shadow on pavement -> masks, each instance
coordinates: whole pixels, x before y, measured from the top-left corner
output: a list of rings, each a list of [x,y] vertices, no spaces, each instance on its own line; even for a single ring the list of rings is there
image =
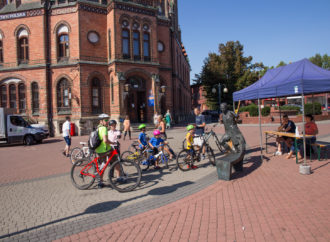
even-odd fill
[[[311,171],[314,172],[314,171],[319,169],[323,167],[328,165],[330,162],[326,162],[328,163],[325,163],[319,166],[312,169]]]
[[[156,188],[151,190],[145,194],[127,199],[122,201],[111,201],[98,203],[88,207],[84,212],[80,213],[70,216],[55,220],[36,226],[22,230],[12,233],[5,235],[0,236],[0,240],[9,237],[17,235],[28,232],[34,230],[43,228],[47,226],[51,225],[71,219],[76,218],[83,215],[90,214],[102,213],[107,212],[113,210],[117,208],[122,204],[127,202],[151,195],[152,196],[159,196],[175,192],[177,189],[185,186],[193,184],[193,182],[189,181],[179,183],[168,186]]]
[[[260,167],[261,165],[262,164],[260,155],[256,156],[252,156],[248,157],[248,158],[245,163],[251,163],[253,164],[247,167],[245,165],[242,172],[237,172],[235,171],[232,175],[232,179],[238,179],[244,177],[248,175]]]

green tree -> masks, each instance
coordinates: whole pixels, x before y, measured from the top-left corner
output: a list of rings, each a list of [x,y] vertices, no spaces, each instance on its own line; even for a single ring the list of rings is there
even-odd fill
[[[326,69],[330,70],[330,56],[329,56],[326,54],[325,53],[322,57],[320,54],[316,54],[315,56],[309,58],[310,61],[316,65],[318,65],[318,66],[323,68]]]
[[[265,74],[266,70],[265,65],[264,67],[263,63],[256,63],[251,65],[250,65],[248,69],[244,71],[243,75],[238,79],[235,85],[236,89],[236,90],[240,90],[252,84],[258,80]]]
[[[209,106],[214,108],[218,107],[218,93],[213,93],[212,90],[215,87],[217,91],[216,85],[220,83],[228,89],[228,94],[222,93],[222,102],[232,103],[232,93],[237,90],[236,84],[237,80],[243,76],[245,72],[250,70],[251,66],[252,56],[246,57],[244,56],[243,47],[239,41],[229,41],[225,44],[220,44],[218,50],[219,54],[215,53],[210,53],[204,62],[201,73],[196,76],[195,82],[198,81],[203,85],[205,90],[208,103]]]
[[[276,67],[276,68],[287,65],[284,61],[280,61],[280,62]]]

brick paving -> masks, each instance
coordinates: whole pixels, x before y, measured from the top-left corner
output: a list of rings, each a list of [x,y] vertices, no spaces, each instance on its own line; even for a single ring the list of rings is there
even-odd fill
[[[86,231],[64,238],[58,241],[193,241],[330,241],[330,210],[329,175],[330,169],[329,160],[308,162],[312,167],[312,174],[308,176],[299,174],[298,167],[293,160],[287,160],[282,157],[270,157],[270,162],[260,162],[259,152],[255,152],[250,155],[248,163],[244,165],[244,174],[234,174],[234,180],[228,182],[218,181],[201,191],[172,203],[122,220],[117,221],[95,229]],[[256,129],[249,127],[241,127],[249,144],[257,146],[259,140],[255,138]],[[326,133],[330,131],[328,122],[319,124],[320,132],[320,137],[329,137]],[[266,131],[269,127],[263,127]]]
[[[165,206],[91,230],[86,231],[64,238],[58,241],[93,241],[97,240],[104,241],[330,241],[330,209],[329,176],[330,168],[329,161],[311,162],[313,174],[308,176],[299,174],[298,167],[294,162],[286,160],[281,157],[272,157],[271,162],[262,163],[253,154],[251,159],[255,161],[244,165],[244,174],[236,176],[236,179],[229,182],[219,181],[203,190]]]
[[[59,142],[45,145],[44,153],[49,153],[56,162],[45,156],[27,160],[36,168],[50,167],[51,174],[44,171],[36,172],[31,168],[31,174],[17,179],[14,174],[2,180],[0,187],[1,201],[0,215],[1,219],[0,239],[5,241],[24,240],[48,241],[58,239],[65,241],[125,241],[173,241],[177,240],[184,241],[272,241],[276,240],[317,241],[330,241],[329,209],[327,206],[330,201],[328,185],[329,161],[312,161],[313,174],[309,176],[300,175],[293,159],[289,161],[281,157],[270,157],[270,162],[260,162],[258,149],[259,141],[258,127],[242,125],[241,129],[246,137],[251,152],[248,157],[244,172],[235,174],[231,182],[217,181],[215,169],[209,166],[185,173],[178,171],[165,172],[162,174],[151,172],[137,191],[122,194],[111,190],[97,190],[79,191],[73,188],[68,178],[70,165],[64,157],[59,156],[60,161],[55,157],[63,145]],[[2,164],[4,151],[13,152],[19,150],[18,154],[29,159],[35,151],[23,149],[37,147],[11,146],[0,150]],[[318,123],[321,138],[329,139],[330,123]],[[184,133],[178,129],[172,131],[177,136],[172,147],[179,150]],[[20,169],[20,163],[15,160],[11,164],[6,163],[7,169]],[[223,128],[216,127],[217,133],[223,133]],[[274,129],[274,126],[265,126],[264,130]],[[57,163],[68,164],[64,168]],[[25,174],[18,170],[18,174]]]

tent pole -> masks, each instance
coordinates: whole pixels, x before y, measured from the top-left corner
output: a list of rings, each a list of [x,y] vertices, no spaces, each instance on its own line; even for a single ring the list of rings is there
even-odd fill
[[[233,110],[235,113],[235,101],[233,99]]]
[[[315,114],[315,109],[314,104],[315,106],[314,101],[314,94],[312,94],[312,99],[313,113],[313,117]]]
[[[258,97],[258,108],[259,120],[259,124],[260,140],[260,145],[261,159],[261,163],[263,160],[263,147],[262,134],[261,119],[261,109],[260,104],[260,100]]]
[[[306,165],[306,144],[305,129],[305,115],[304,100],[304,94],[302,92],[302,101],[303,117],[303,121],[302,119],[303,123],[303,144],[304,150],[303,148],[304,152],[304,165]],[[298,152],[297,150],[296,152]]]
[[[325,96],[325,110],[328,111],[328,93],[326,93]]]

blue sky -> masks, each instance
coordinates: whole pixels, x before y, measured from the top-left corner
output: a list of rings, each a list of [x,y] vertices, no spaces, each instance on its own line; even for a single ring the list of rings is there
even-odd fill
[[[253,56],[253,62],[262,62],[268,66],[276,65],[282,60],[288,63],[313,56],[317,53],[330,55],[330,0],[262,0],[198,0],[179,0],[179,21],[182,31],[182,40],[188,53],[192,70],[191,73],[191,79],[193,79],[196,73],[200,73],[204,58],[211,52],[217,52],[219,43],[225,43],[230,40],[239,41],[244,47],[245,56]]]

